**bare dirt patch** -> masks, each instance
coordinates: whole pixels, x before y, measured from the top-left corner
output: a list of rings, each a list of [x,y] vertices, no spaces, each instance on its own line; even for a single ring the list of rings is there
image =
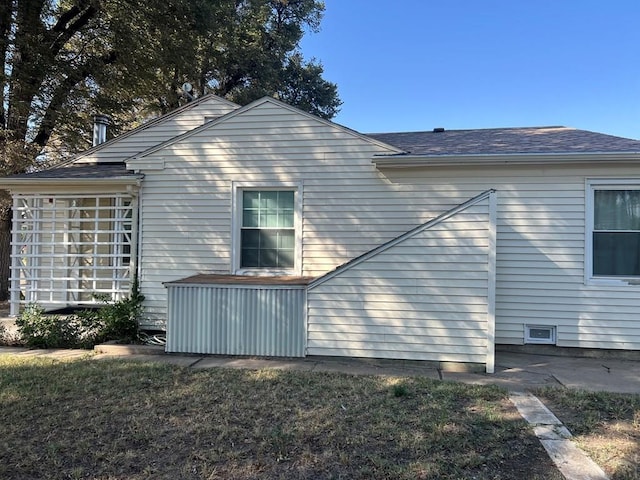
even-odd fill
[[[8,317],[10,313],[10,309],[9,302],[7,301],[1,301],[0,304],[0,318],[3,317]]]

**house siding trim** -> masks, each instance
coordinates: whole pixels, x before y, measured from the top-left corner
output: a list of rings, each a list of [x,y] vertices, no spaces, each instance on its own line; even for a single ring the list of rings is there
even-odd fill
[[[246,181],[232,181],[231,186],[231,269],[233,274],[249,273],[259,275],[289,274],[302,275],[302,253],[303,245],[302,241],[303,235],[302,229],[303,221],[302,217],[303,207],[304,181],[292,182],[280,182],[268,181],[262,182]],[[295,192],[294,203],[295,258],[294,267],[291,272],[272,269],[253,269],[240,267],[240,230],[242,222],[242,203],[239,197],[244,189],[251,190],[290,190]]]
[[[640,189],[640,177],[635,177],[621,178],[617,177],[613,178],[603,177],[587,177],[585,180],[585,254],[584,283],[588,286],[607,286],[637,289],[640,284],[640,279],[631,277],[599,277],[593,275],[593,249],[594,211],[595,207],[594,200],[594,194],[595,190],[607,188],[616,189],[627,187],[637,190]]]
[[[495,369],[495,342],[496,320],[496,297],[497,265],[496,261],[497,255],[497,193],[494,189],[489,192],[489,229],[488,238],[489,242],[488,263],[487,321],[487,344],[486,373],[494,373]]]

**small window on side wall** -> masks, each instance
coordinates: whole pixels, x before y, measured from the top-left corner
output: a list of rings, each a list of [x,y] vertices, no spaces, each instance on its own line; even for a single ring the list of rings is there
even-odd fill
[[[293,270],[295,266],[296,250],[295,207],[295,190],[262,190],[244,189],[240,194],[241,204],[240,250],[239,268],[247,269]]]
[[[588,259],[586,263],[589,267],[586,275],[588,280],[616,282],[626,282],[640,280],[640,184],[618,183],[603,183],[599,181],[594,181],[590,183],[587,219],[587,251]]]
[[[556,326],[525,325],[525,344],[556,344]]]

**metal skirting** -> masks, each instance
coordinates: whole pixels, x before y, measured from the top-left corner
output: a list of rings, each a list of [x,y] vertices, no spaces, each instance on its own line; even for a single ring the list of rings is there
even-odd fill
[[[234,355],[300,357],[305,356],[306,328],[305,314],[306,294],[306,285],[268,287],[252,285],[248,286],[234,286],[210,284],[201,285],[173,283],[168,284],[167,352]]]

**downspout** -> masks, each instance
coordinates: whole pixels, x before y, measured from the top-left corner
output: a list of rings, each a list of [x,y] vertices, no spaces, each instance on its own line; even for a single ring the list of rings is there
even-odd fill
[[[131,247],[130,258],[129,275],[135,277],[130,279],[130,293],[132,293],[131,289],[133,286],[133,280],[137,278],[138,288],[140,285],[140,263],[139,261],[141,248],[140,221],[140,203],[142,186],[142,182],[139,180],[135,188],[129,187],[132,198],[132,213],[131,232],[132,238]]]
[[[497,232],[497,192],[493,189],[489,195],[489,227],[488,238],[489,242],[488,261],[488,280],[487,303],[487,341],[486,364],[486,373],[491,374],[495,372],[495,354],[496,304],[496,266]]]

